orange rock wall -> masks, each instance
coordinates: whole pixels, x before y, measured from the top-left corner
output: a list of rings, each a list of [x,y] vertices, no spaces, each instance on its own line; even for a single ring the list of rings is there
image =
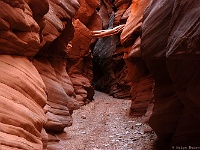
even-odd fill
[[[141,41],[140,37],[142,21],[144,11],[148,4],[150,0],[117,0],[113,2],[106,0],[102,0],[100,9],[99,13],[103,21],[103,28],[108,30],[116,27],[122,25],[124,26],[121,32],[116,35],[114,29],[112,36],[104,37],[99,39],[96,44],[93,51],[94,61],[93,59],[94,71],[94,85],[96,89],[106,92],[115,97],[120,98],[131,98],[133,102],[132,102],[130,114],[137,116],[144,115],[149,104],[149,103],[153,101],[153,95],[152,93],[154,82],[144,62],[141,57],[141,49],[140,51]],[[102,33],[107,30],[101,30]],[[110,30],[109,33],[113,31]]]
[[[91,55],[90,44],[96,41],[91,38],[90,30],[101,29],[101,20],[96,10],[99,5],[99,1],[83,1],[71,0],[67,1],[55,0],[22,0],[10,1],[2,0],[0,4],[2,8],[0,12],[0,59],[1,71],[0,75],[1,81],[0,118],[1,122],[0,139],[0,149],[39,149],[37,150],[51,148],[47,142],[51,135],[45,132],[52,133],[63,132],[64,128],[72,125],[72,116],[73,110],[77,109],[82,105],[93,99],[94,90],[91,85],[92,76]],[[85,18],[82,15],[89,11]]]

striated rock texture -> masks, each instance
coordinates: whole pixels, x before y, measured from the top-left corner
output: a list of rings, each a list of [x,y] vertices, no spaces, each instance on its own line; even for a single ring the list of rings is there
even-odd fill
[[[41,150],[43,148],[42,139],[42,134],[41,134],[43,127],[46,122],[46,118],[44,112],[42,108],[46,104],[47,96],[45,92],[45,85],[36,69],[30,61],[26,57],[18,56],[0,55],[0,64],[1,68],[0,89],[0,101],[1,105],[0,114],[0,128],[1,126],[0,135],[0,149],[13,149],[13,148],[26,150],[33,149]]]
[[[147,65],[155,80],[155,88],[154,93],[155,102],[154,111],[150,119],[150,124],[162,142],[162,139],[166,145],[162,145],[161,148],[171,149],[173,145],[180,146],[200,146],[199,139],[200,141],[199,114],[199,96],[198,92],[200,87],[199,80],[199,48],[200,31],[200,24],[199,20],[200,16],[199,12],[200,10],[200,2],[193,0],[185,0],[181,1],[177,0],[170,1],[162,0],[152,0],[145,12],[142,27],[142,44],[141,42],[142,50],[142,55]]]
[[[124,58],[126,65],[128,69],[128,72],[126,76],[126,80],[130,81],[132,83],[131,86],[131,90],[130,90],[132,102],[130,111],[130,115],[135,116],[140,116],[145,114],[147,110],[148,105],[153,102],[153,95],[152,91],[154,87],[154,82],[144,62],[141,57],[141,49],[140,51],[141,43],[141,39],[140,37],[141,29],[143,14],[145,9],[149,3],[149,0],[134,0],[131,5],[130,7],[132,8],[129,16],[120,36],[120,40],[124,47],[126,47],[124,53]]]
[[[31,1],[31,0],[27,2],[20,0],[13,1],[9,1],[3,0],[4,1],[0,1],[0,3],[2,7],[0,14],[0,18],[1,23],[0,28],[1,32],[0,37],[0,49],[1,49],[0,53],[2,54],[13,55],[32,56],[36,54],[40,46],[40,28],[38,24],[34,18],[32,17],[41,15],[42,17],[48,10],[48,4],[46,0],[44,1],[37,0],[35,3],[37,6],[38,4],[40,9],[35,9],[34,5],[32,5],[33,1]]]
[[[141,31],[141,27],[143,15],[144,10],[147,6],[150,0],[133,0],[132,3],[131,8],[131,12],[129,17],[128,18],[123,31],[122,32],[120,36],[121,42],[123,45],[127,47],[134,44],[135,40],[140,36]]]
[[[100,17],[95,9],[99,6],[99,1],[83,1],[71,0],[67,1],[57,0],[17,0],[13,1],[1,0],[0,4],[2,7],[0,11],[0,61],[1,69],[0,78],[1,82],[0,117],[1,128],[0,133],[0,149],[52,149],[56,150],[52,143],[46,143],[53,141],[57,138],[51,135],[59,132],[63,132],[64,128],[72,124],[72,116],[73,111],[93,98],[94,91],[91,85],[92,73],[91,61],[92,61],[90,45],[96,41],[92,39],[90,30],[96,30],[101,29],[101,22]],[[83,15],[88,11],[88,15]],[[77,41],[80,44],[76,45]]]
[[[0,35],[0,61],[1,69],[0,78],[1,82],[0,89],[1,87],[0,110],[0,122],[1,126],[0,135],[0,149],[36,149],[40,150],[43,149],[43,145],[42,141],[45,141],[46,136],[45,131],[43,128],[46,123],[46,117],[42,108],[45,106],[47,100],[46,89],[45,85],[37,70],[28,58],[33,57],[38,52],[40,45],[40,27],[34,17],[38,18],[48,12],[48,8],[47,1],[34,1],[37,6],[37,10],[32,0],[26,1],[0,1],[2,7],[0,15],[1,20]],[[44,143],[44,150],[46,147]]]
[[[74,28],[74,37],[67,46],[66,53],[67,51],[67,69],[68,73],[73,85],[75,94],[79,104],[81,106],[93,100],[94,90],[91,84],[92,82],[93,77],[92,68],[92,58],[91,49],[90,45],[94,43],[95,41],[91,35],[91,31],[96,30],[98,30],[102,28],[101,21],[100,17],[97,12],[96,9],[100,5],[100,1],[98,0],[80,0],[79,3],[80,3],[80,7],[76,14],[75,14],[73,22]]]
[[[77,10],[79,6],[78,2],[69,3],[58,1],[49,1],[49,12],[44,16],[46,24],[43,30],[43,41],[41,44],[41,48],[37,54],[34,58],[33,63],[37,69],[41,76],[45,84],[47,92],[47,104],[44,109],[47,117],[47,122],[44,127],[49,132],[63,132],[64,128],[70,126],[72,123],[72,119],[71,115],[74,109],[78,109],[79,105],[75,97],[73,85],[66,71],[66,57],[67,59],[66,47],[68,43],[73,37],[73,32],[74,32],[72,23],[71,19]]]
[[[102,0],[104,1],[101,1],[101,6],[99,12],[100,15],[103,21],[103,29],[107,29],[106,30],[102,30],[99,32],[94,32],[94,37],[100,37],[95,45],[93,52],[93,64],[94,81],[93,79],[94,87],[99,90],[103,91],[112,95],[115,97],[121,98],[125,98],[130,97],[130,86],[129,84],[125,82],[124,78],[127,72],[127,68],[123,59],[124,49],[120,43],[119,33],[123,28],[123,24],[121,27],[121,19],[126,10],[130,5],[132,1],[119,1],[111,2],[106,0]]]
[[[141,57],[140,47],[141,41],[140,36],[143,13],[149,2],[149,0],[132,0],[134,1],[121,0],[113,2],[103,0],[101,4],[100,10],[99,11],[100,15],[103,20],[103,26],[104,30],[93,32],[92,33],[94,37],[100,37],[95,46],[93,52],[94,60],[93,58],[94,72],[94,87],[99,90],[119,98],[131,98],[132,102],[130,114],[136,116],[144,115],[149,104],[153,99],[152,89],[153,89],[154,82],[148,70]]]
[[[74,37],[70,43],[69,43],[67,51],[68,56],[67,59],[67,69],[72,82],[73,86],[75,90],[76,97],[80,105],[84,105],[87,101],[88,100],[92,100],[94,95],[93,88],[91,85],[92,75],[92,69],[91,62],[92,58],[91,55],[91,51],[89,48],[92,38],[90,31],[83,23],[81,23],[79,19],[78,19],[73,22],[75,28]]]

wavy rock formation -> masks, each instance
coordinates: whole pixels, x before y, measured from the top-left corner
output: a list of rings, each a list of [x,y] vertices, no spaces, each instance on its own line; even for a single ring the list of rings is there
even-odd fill
[[[99,38],[94,48],[93,53],[94,78],[93,83],[94,81],[94,87],[99,90],[102,91],[119,98],[125,98],[130,97],[130,85],[129,85],[124,81],[124,77],[127,71],[124,60],[123,59],[123,48],[120,44],[119,34],[123,28],[123,26],[120,21],[123,14],[129,6],[131,2],[125,1],[120,1],[112,2],[105,0],[101,2],[101,6],[99,12],[100,15],[103,21],[103,30],[95,32],[92,32],[93,36]],[[122,3],[124,7],[120,7]]]
[[[91,84],[92,82],[93,77],[92,68],[92,57],[90,45],[95,42],[91,34],[92,29],[93,30],[98,30],[102,28],[101,24],[101,20],[100,17],[97,12],[96,9],[100,5],[100,1],[98,0],[93,1],[89,0],[80,0],[80,7],[75,16],[74,15],[75,20],[73,21],[74,29],[74,37],[70,42],[68,45],[66,50],[67,54],[67,69],[68,73],[73,85],[75,94],[80,106],[81,106],[88,103],[89,101],[93,100],[94,90]]]
[[[67,53],[68,54],[67,61],[67,69],[72,82],[73,86],[75,90],[76,97],[80,105],[84,105],[86,102],[88,97],[91,101],[92,100],[94,93],[87,93],[93,91],[90,82],[91,84],[92,76],[92,70],[91,61],[92,57],[91,56],[91,52],[89,48],[92,38],[90,31],[86,26],[77,19],[73,23],[75,28],[74,37],[68,46]],[[89,98],[88,96],[89,94],[93,95]],[[85,44],[85,43],[89,43],[90,44]]]
[[[81,3],[75,0],[63,1],[59,0],[39,1],[28,0],[24,1],[22,0],[10,1],[2,0],[0,3],[2,7],[0,11],[0,47],[1,81],[1,113],[0,118],[1,122],[0,141],[0,149],[48,149],[52,148],[52,145],[48,146],[47,142],[52,140],[52,136],[45,131],[52,133],[63,132],[64,128],[72,124],[72,116],[73,110],[78,109],[81,105],[76,101],[80,99],[78,93],[85,98],[92,99],[94,92],[91,83],[92,74],[91,61],[91,56],[89,52],[89,47],[91,43],[92,39],[90,35],[90,30],[82,25],[84,31],[75,30],[75,36],[79,36],[79,32],[83,35],[89,35],[85,38],[89,45],[85,48],[85,52],[81,51],[83,42],[78,48],[77,53],[81,54],[79,59],[83,62],[84,66],[78,70],[82,80],[80,83],[76,83],[67,73],[66,68],[69,66],[71,77],[75,71],[71,68],[76,68],[76,64],[66,61],[73,55],[68,55],[70,43],[74,36],[74,26],[72,23],[72,19],[76,13],[84,21],[89,22],[88,28],[95,29],[99,27],[100,18],[95,10],[98,5],[98,1],[91,3],[89,0],[88,3]],[[89,18],[82,18],[80,14],[77,10],[83,8],[85,4],[90,4],[92,14],[88,16]],[[90,21],[91,18],[98,18],[97,21]],[[76,89],[77,86],[81,86],[81,88]],[[76,50],[75,43],[73,49]],[[86,9],[82,11],[88,11]]]
[[[73,37],[73,27],[69,20],[75,13],[79,5],[77,2],[74,8],[71,3],[73,9],[69,9],[68,3],[63,3],[59,1],[50,1],[50,7],[49,12],[45,15],[46,21],[46,25],[43,30],[44,36],[42,44],[41,42],[42,47],[39,52],[34,58],[33,62],[35,66],[40,74],[45,84],[47,91],[48,99],[47,104],[44,109],[45,109],[47,118],[47,123],[45,126],[45,130],[52,132],[59,132],[63,131],[65,127],[72,125],[72,119],[71,115],[74,109],[78,109],[79,107],[78,103],[75,98],[74,91],[71,81],[66,71],[66,64],[65,60],[67,56],[66,55],[66,47],[68,43]],[[61,20],[68,20],[67,22]]]
[[[136,116],[144,115],[146,113],[148,105],[153,102],[153,96],[152,91],[154,87],[154,82],[145,64],[141,58],[141,39],[140,37],[141,29],[143,14],[145,9],[149,3],[149,0],[134,0],[133,2],[132,0],[132,4],[130,7],[132,8],[129,16],[120,36],[120,40],[121,42],[126,48],[124,52],[124,59],[126,63],[126,65],[128,69],[128,73],[126,77],[126,79],[132,83],[131,90],[131,96],[132,102],[130,112],[131,115]]]
[[[0,1],[2,7],[0,15],[1,20],[0,35],[0,44],[1,84],[1,97],[0,101],[1,105],[0,121],[1,119],[0,144],[0,149],[36,149],[40,150],[43,149],[43,145],[42,141],[44,141],[46,137],[45,130],[42,129],[46,123],[46,117],[42,108],[45,106],[47,100],[46,89],[44,83],[35,67],[27,57],[33,57],[38,52],[40,45],[40,27],[34,17],[43,16],[48,10],[47,1],[35,1],[34,6],[32,1],[22,1]],[[35,4],[38,5],[39,9],[35,9]],[[44,150],[46,147],[44,143]]]
[[[165,148],[169,149],[173,146],[199,146],[200,136],[200,115],[199,92],[200,88],[199,78],[200,72],[199,68],[200,14],[200,4],[198,0],[125,0],[66,0],[1,0],[0,19],[0,105],[0,149],[28,149],[47,149],[51,150],[64,149],[59,143],[66,134],[57,135],[64,132],[64,128],[72,125],[72,112],[93,100],[94,91],[92,81],[96,89],[106,92],[117,98],[132,98],[132,104],[129,113],[134,116],[140,116],[145,114],[148,106],[154,100],[154,111],[150,119],[150,124],[160,139],[166,145],[161,145],[161,149]]]
[[[47,97],[45,91],[45,86],[41,78],[36,69],[33,65],[26,57],[18,56],[0,55],[1,76],[0,93],[1,97],[0,101],[1,105],[0,114],[0,122],[1,126],[0,135],[1,149],[10,149],[14,148],[19,149],[34,149],[41,150],[43,147],[41,134],[43,127],[46,122],[46,118],[44,112],[42,108],[46,103]]]
[[[120,36],[121,42],[123,45],[127,47],[134,44],[135,40],[140,36],[142,20],[143,16],[144,9],[146,8],[150,0],[134,0],[133,2],[132,0],[131,11],[130,16],[128,18],[123,31],[122,32]]]
[[[0,1],[0,3],[2,7],[0,14],[1,26],[0,28],[1,32],[0,37],[1,41],[0,46],[1,51],[0,52],[1,54],[16,55],[28,56],[32,56],[36,54],[39,48],[40,44],[40,38],[39,31],[40,33],[40,28],[36,21],[33,17],[40,14],[43,15],[48,11],[48,5],[46,5],[45,6],[46,2],[45,0],[44,3],[45,4],[41,6],[41,12],[35,11],[34,7],[31,5],[32,1],[27,2],[18,0],[14,1]],[[37,0],[36,5],[38,1],[38,4],[43,3],[43,2]]]
[[[199,40],[200,28],[199,23],[200,13],[199,15],[200,7],[200,3],[194,0],[190,1],[186,0],[180,1],[176,0],[170,1],[156,0],[152,0],[145,12],[142,28],[142,55],[155,80],[155,87],[154,94],[155,102],[154,111],[150,119],[150,124],[157,134],[161,141],[163,140],[166,145],[160,147],[170,149],[174,146],[181,146],[190,147],[199,146],[200,133],[199,124],[199,95],[197,91],[199,90],[199,78],[198,80],[199,72],[199,59],[198,61],[199,53]]]
[[[136,116],[140,115],[144,115],[149,104],[153,99],[152,91],[153,87],[153,80],[141,57],[140,47],[141,41],[140,37],[143,13],[149,2],[149,0],[136,0],[132,1],[126,0],[120,0],[113,2],[108,1],[104,0],[101,4],[100,10],[99,10],[101,18],[103,19],[103,24],[104,30],[92,32],[92,36],[100,38],[97,42],[94,48],[93,53],[94,58],[93,62],[94,68],[94,85],[96,89],[106,92],[115,97],[122,98],[127,98],[131,97],[132,101],[131,109],[130,114]]]

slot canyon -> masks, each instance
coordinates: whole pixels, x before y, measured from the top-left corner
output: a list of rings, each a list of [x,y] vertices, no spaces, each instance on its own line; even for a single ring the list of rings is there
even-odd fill
[[[181,150],[200,149],[200,23],[200,0],[194,0],[0,0],[0,114],[0,150]]]

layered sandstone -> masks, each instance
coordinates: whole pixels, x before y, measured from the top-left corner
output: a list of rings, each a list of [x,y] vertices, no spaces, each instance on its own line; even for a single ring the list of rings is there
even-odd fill
[[[153,99],[152,88],[153,90],[153,80],[141,57],[140,47],[141,41],[140,37],[142,21],[144,11],[148,4],[150,0],[135,0],[131,1],[123,0],[112,2],[104,0],[101,4],[100,10],[99,10],[101,18],[103,19],[103,24],[104,30],[92,32],[93,36],[100,38],[97,42],[94,48],[93,53],[94,58],[93,62],[94,68],[94,85],[96,89],[106,92],[115,97],[122,98],[131,98],[133,102],[131,106],[131,114],[136,116],[140,115],[144,115],[149,104]]]
[[[200,135],[199,124],[199,72],[199,36],[200,32],[199,13],[200,6],[198,0],[169,1],[165,0],[117,0],[113,1],[107,0],[70,0],[66,1],[58,0],[17,0],[13,1],[1,0],[0,19],[0,97],[0,125],[0,149],[59,149],[55,143],[59,143],[58,133],[64,132],[64,128],[72,124],[72,114],[74,110],[87,103],[93,99],[94,91],[92,81],[96,89],[106,92],[115,97],[132,99],[130,115],[139,116],[145,114],[148,105],[154,100],[154,111],[149,123],[161,140],[165,141],[166,145],[199,146]],[[92,73],[92,63],[94,69]]]
[[[46,118],[44,112],[42,108],[46,103],[47,98],[45,85],[38,72],[31,62],[26,58],[21,56],[0,55],[1,75],[1,82],[0,86],[1,90],[0,95],[1,95],[0,104],[1,102],[0,117],[1,123],[0,140],[1,143],[0,148],[3,149],[9,149],[13,148],[22,149],[35,149],[40,150],[43,148],[42,137],[41,133],[44,126],[46,122]]]
[[[79,105],[75,97],[73,85],[66,71],[66,59],[67,55],[66,51],[66,47],[68,43],[73,37],[73,26],[71,20],[79,6],[78,2],[69,3],[57,1],[49,1],[49,6],[50,8],[48,13],[44,16],[46,24],[43,30],[43,41],[41,44],[41,48],[37,54],[34,58],[33,63],[37,69],[41,76],[45,84],[47,92],[47,104],[44,109],[47,117],[47,122],[44,127],[49,132],[63,132],[64,128],[70,126],[72,123],[72,119],[71,115],[74,109],[78,109]]]
[[[122,30],[124,25],[120,22],[122,15],[123,15],[130,4],[130,2],[120,1],[112,2],[105,0],[101,2],[101,6],[99,12],[100,15],[103,21],[103,29],[105,30],[97,31],[92,33],[94,37],[98,37],[99,38],[94,48],[93,53],[94,78],[93,83],[94,81],[94,87],[99,90],[104,92],[109,93],[115,97],[121,98],[125,98],[130,97],[130,85],[125,82],[124,77],[127,71],[127,68],[123,59],[123,48],[120,44],[120,42],[119,35]],[[122,3],[123,7],[120,7]]]
[[[43,145],[42,140],[46,139],[46,134],[43,128],[46,123],[46,117],[42,108],[44,107],[47,101],[46,88],[44,83],[38,72],[30,60],[38,52],[40,45],[40,27],[34,17],[39,18],[38,16],[43,16],[48,10],[47,1],[41,1],[37,0],[33,5],[33,1],[0,1],[2,7],[0,15],[1,20],[0,35],[0,42],[1,86],[1,97],[0,101],[1,105],[0,121],[1,119],[0,144],[0,149],[9,149],[13,148],[18,149],[36,149],[40,150],[43,149]],[[40,9],[36,9],[34,5],[39,5]],[[44,144],[44,150],[46,147]]]
[[[88,99],[92,100],[94,92],[91,83],[92,75],[91,60],[92,58],[90,54],[89,46],[92,41],[89,28],[94,29],[99,28],[93,26],[99,23],[92,20],[88,26],[82,25],[81,31],[74,21],[72,25],[72,19],[79,8],[84,8],[85,4],[90,4],[92,12],[85,20],[79,13],[86,10],[79,11],[76,15],[84,21],[89,22],[91,18],[98,18],[98,14],[95,10],[98,5],[98,0],[94,3],[87,2],[81,3],[75,0],[66,1],[56,0],[42,1],[38,0],[36,1],[30,0],[24,1],[20,0],[12,1],[0,1],[2,7],[0,15],[0,19],[1,23],[0,28],[0,41],[1,77],[1,108],[1,117],[0,149],[8,149],[12,148],[21,149],[46,149],[48,140],[51,140],[51,135],[45,132],[62,132],[64,129],[72,124],[72,116],[73,110],[80,108],[79,97],[83,96],[84,100],[81,98],[81,106]],[[76,68],[76,63],[68,62],[73,55],[73,50],[77,50],[77,55],[81,54],[78,58],[83,64],[82,68]],[[72,54],[70,54],[68,43],[72,40],[75,32],[75,43],[83,37],[83,43],[77,46],[73,44]],[[83,47],[85,35],[87,35],[85,38],[88,43],[87,47]],[[68,66],[70,77],[66,70]],[[78,76],[73,73],[77,73],[77,69],[79,73]],[[79,37],[80,32],[83,36]],[[73,80],[74,75],[77,79]],[[85,52],[81,51],[84,48]]]
[[[157,134],[161,141],[163,141],[167,145],[160,148],[166,147],[167,149],[171,149],[173,145],[189,147],[187,146],[199,146],[200,133],[199,126],[199,95],[197,91],[199,90],[199,78],[198,80],[199,72],[199,42],[200,24],[199,20],[200,3],[194,0],[190,1],[186,0],[181,1],[173,0],[174,1],[152,0],[145,12],[142,27],[142,55],[145,60],[147,65],[155,80],[155,88],[154,93],[155,102],[154,111],[150,119],[150,124]]]
[[[72,82],[74,88],[74,92],[80,106],[86,104],[92,100],[93,100],[94,90],[91,84],[92,82],[93,77],[92,68],[92,58],[91,49],[90,45],[94,43],[95,41],[91,35],[91,31],[96,30],[98,30],[102,28],[101,22],[101,18],[96,10],[96,8],[100,6],[100,1],[98,0],[91,1],[89,0],[80,0],[79,3],[80,3],[80,7],[78,11],[76,13],[74,17],[73,23],[74,27],[74,37],[67,46],[66,53],[67,51],[67,71]]]

